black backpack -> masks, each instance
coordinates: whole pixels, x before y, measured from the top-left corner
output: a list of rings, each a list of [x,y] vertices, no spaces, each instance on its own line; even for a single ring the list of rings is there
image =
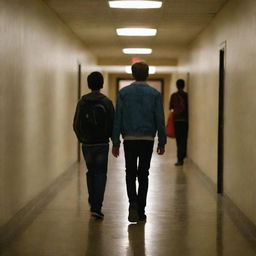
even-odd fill
[[[83,100],[80,104],[77,119],[77,121],[75,125],[75,130],[77,137],[80,142],[84,143],[89,140],[96,134],[105,134],[107,125],[107,112],[106,108],[102,102],[103,101],[97,101]]]

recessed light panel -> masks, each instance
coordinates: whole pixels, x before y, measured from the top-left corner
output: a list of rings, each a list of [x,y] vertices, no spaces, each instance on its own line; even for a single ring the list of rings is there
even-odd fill
[[[149,74],[155,74],[156,72],[156,67],[154,66],[149,66]],[[131,66],[126,66],[125,68],[125,72],[129,74],[131,74],[132,73]]]
[[[129,74],[131,74],[132,73],[131,66],[125,66],[125,72]]]
[[[126,1],[122,0],[124,1],[109,1],[109,6],[112,8],[120,8],[137,9],[148,9],[161,8],[162,4],[162,2],[160,1],[133,1],[135,0]]]
[[[154,66],[149,66],[149,74],[155,74],[156,72],[156,67]]]
[[[115,30],[119,36],[155,36],[157,32],[157,30],[156,29],[148,28],[119,28]]]
[[[152,49],[148,48],[124,48],[123,51],[123,53],[128,54],[150,54],[152,53]]]

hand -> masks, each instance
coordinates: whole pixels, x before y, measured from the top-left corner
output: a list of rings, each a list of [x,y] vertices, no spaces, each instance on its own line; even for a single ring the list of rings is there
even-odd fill
[[[157,150],[157,154],[162,155],[165,153],[165,148],[160,147],[158,146]]]
[[[119,147],[112,147],[112,152],[113,156],[117,158],[119,155]]]

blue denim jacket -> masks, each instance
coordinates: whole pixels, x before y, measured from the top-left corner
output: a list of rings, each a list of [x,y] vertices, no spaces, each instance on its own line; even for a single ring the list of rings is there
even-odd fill
[[[118,97],[116,105],[116,110],[114,123],[113,132],[112,136],[113,146],[117,147],[120,146],[120,133],[123,137],[126,136],[148,136],[155,137],[157,131],[158,135],[158,145],[163,148],[166,143],[165,121],[162,100],[161,94],[155,89],[150,86],[144,82],[135,82],[124,88],[119,91]]]

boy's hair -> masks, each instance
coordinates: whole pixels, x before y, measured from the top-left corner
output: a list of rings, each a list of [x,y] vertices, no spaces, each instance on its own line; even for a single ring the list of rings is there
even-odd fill
[[[183,79],[179,79],[176,81],[176,85],[178,89],[184,89],[185,85],[185,81]]]
[[[87,81],[89,89],[94,90],[98,90],[102,88],[103,88],[104,79],[102,74],[101,73],[96,71],[97,72],[92,72],[89,76],[88,74]]]
[[[137,80],[135,81],[145,81],[147,79],[149,71],[149,69],[148,65],[144,62],[137,62],[132,65],[132,73],[133,77]]]

